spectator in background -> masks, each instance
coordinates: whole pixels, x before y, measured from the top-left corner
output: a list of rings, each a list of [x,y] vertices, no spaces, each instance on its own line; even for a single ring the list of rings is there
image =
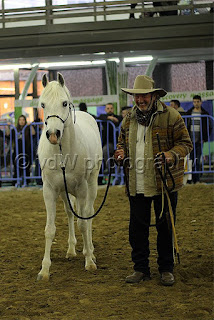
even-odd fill
[[[43,127],[43,121],[38,116],[34,121],[34,123],[41,123],[39,124],[34,125],[35,134],[33,137],[33,153],[34,157],[33,158],[35,162],[34,176],[40,176],[41,174],[39,162],[37,151],[38,149],[39,139],[40,139]],[[37,185],[42,185],[42,179],[40,178],[35,180]]]
[[[140,17],[145,17],[143,16],[149,17],[153,17],[156,13],[159,13],[160,16],[167,16],[176,15],[178,14],[178,10],[172,10],[170,11],[151,12],[144,12],[144,15],[140,15]],[[153,7],[159,7],[166,6],[177,5],[179,1],[179,0],[175,1],[167,1],[153,2]],[[134,3],[130,5],[132,10],[133,9],[137,6],[137,3]],[[130,17],[128,18],[135,18],[134,13],[130,13]]]
[[[3,132],[0,128],[0,170],[1,168],[1,163],[3,159],[4,153],[4,140],[3,136],[4,136]],[[0,180],[0,188],[2,184],[2,183]],[[0,178],[1,176],[1,170],[0,172]]]
[[[193,98],[193,107],[186,112],[186,115],[191,115],[195,117],[189,118],[188,117],[187,123],[187,127],[191,138],[193,143],[193,149],[190,155],[190,159],[192,160],[192,165],[193,171],[200,171],[200,160],[202,153],[203,147],[203,143],[207,141],[212,129],[210,118],[208,122],[206,117],[201,117],[201,115],[209,115],[209,114],[202,106],[202,100],[200,95],[195,95]],[[192,173],[192,179],[193,183],[195,183],[199,182],[200,178],[200,174],[198,173]]]
[[[121,122],[128,112],[130,110],[131,110],[132,107],[128,106],[125,106],[121,108],[121,114],[118,118],[119,120],[119,122]]]
[[[121,108],[121,111],[120,122],[124,119],[128,112],[131,111],[132,107],[128,106],[125,106]],[[123,169],[121,172],[121,167],[119,166],[117,166],[117,172],[116,176],[115,185],[117,185],[121,184],[121,175],[123,175]]]
[[[100,120],[106,121],[102,123],[102,136],[103,154],[104,162],[105,162],[104,166],[106,169],[106,163],[108,159],[108,157],[110,157],[113,155],[115,146],[114,145],[114,130],[111,124],[109,124],[109,133],[108,137],[107,136],[107,120],[108,120],[114,124],[117,128],[119,126],[121,119],[121,117],[117,115],[114,114],[114,107],[112,103],[107,103],[105,107],[105,114],[101,114],[98,118]],[[107,138],[108,138],[108,144],[107,143]]]
[[[13,153],[12,157],[13,159],[14,169],[14,173],[13,178],[17,178],[17,164],[18,162],[19,170],[19,177],[23,177],[24,173],[24,167],[26,170],[26,177],[30,177],[31,159],[31,135],[35,135],[35,131],[33,126],[27,126],[24,132],[25,144],[25,150],[23,150],[23,129],[27,123],[26,117],[24,115],[20,115],[18,119],[16,129],[17,129],[18,137],[18,154],[16,154],[15,136],[15,132],[14,130],[12,131]],[[17,181],[13,181],[13,185],[15,185]],[[28,178],[27,183],[28,185],[30,181]],[[25,155],[25,160],[24,158]]]
[[[137,5],[137,3],[133,3],[130,5],[131,9],[135,9],[135,8]],[[130,13],[130,17],[128,18],[132,19],[131,18],[135,19],[134,13]]]
[[[79,104],[79,110],[85,112],[87,112],[88,114],[87,107],[86,103],[82,102]],[[94,115],[90,113],[89,112],[90,115],[96,119],[98,118]]]
[[[2,130],[0,128],[0,158],[3,157],[4,153],[4,149],[3,138],[4,135]]]
[[[125,107],[122,107],[121,112],[122,120],[126,115],[126,114],[130,111],[132,107],[128,106],[124,106]]]
[[[177,5],[179,1],[167,1],[169,2],[165,1],[163,2],[159,1],[161,2],[153,2],[153,6],[156,7],[166,6]],[[159,14],[161,16],[168,16],[177,15],[178,13],[178,11],[177,10],[173,10],[171,11],[160,11]]]
[[[4,126],[2,126],[3,128],[3,130],[0,129],[0,178],[1,176],[1,170],[6,166],[4,165],[8,166],[10,162],[9,145],[8,133],[9,131],[8,127]],[[0,180],[0,188],[2,184]]]
[[[181,115],[181,116],[186,114],[185,110],[180,106],[180,104],[179,100],[171,100],[170,103],[170,107],[171,107],[178,111]]]

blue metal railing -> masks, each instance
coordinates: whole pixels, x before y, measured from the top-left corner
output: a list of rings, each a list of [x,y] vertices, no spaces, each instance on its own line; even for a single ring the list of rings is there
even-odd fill
[[[10,125],[6,131],[8,124],[4,123],[1,124],[0,163],[0,185],[3,183],[9,183],[19,187],[25,187],[30,183],[41,184],[41,171],[38,160],[37,151],[38,143],[40,138],[42,122],[34,122],[29,125],[26,125],[21,132],[17,132],[16,126]],[[119,134],[120,128],[115,126],[111,121],[96,120],[100,131],[101,139],[106,146],[107,153],[105,161],[103,160],[99,176],[105,184],[105,179],[107,179],[108,173],[111,167],[112,175],[111,185],[124,184],[124,179],[123,168],[116,166],[113,160],[113,152],[116,148],[117,140]],[[200,127],[202,127],[202,119],[206,117],[207,129],[207,134],[208,140],[206,143],[207,151],[205,155],[203,142],[201,146],[201,156],[200,170],[194,164],[191,169],[187,170],[185,174],[193,174],[214,173],[214,143],[213,139],[213,126],[214,118],[209,115],[193,116],[187,115],[183,117],[187,127],[188,125],[188,119],[199,118],[200,116]],[[26,143],[25,139],[27,126],[30,126],[30,142],[29,155],[26,151]],[[194,121],[193,124],[193,133],[192,137],[193,143],[193,158],[196,159],[196,152],[195,148],[196,144],[195,138]],[[187,158],[188,168],[190,168],[190,157]],[[200,130],[200,139],[203,141],[202,130]],[[32,126],[34,127],[35,135],[32,134]],[[20,145],[19,138],[22,139],[21,146]],[[105,133],[107,137],[103,137]],[[31,168],[29,172],[28,166]]]
[[[186,115],[182,116],[186,125],[190,133],[190,125],[192,124],[193,128],[193,132],[191,136],[193,144],[193,162],[191,167],[192,167],[191,171],[188,170],[185,172],[186,174],[191,173],[199,173],[197,174],[204,173],[213,173],[214,171],[213,167],[214,157],[214,153],[211,152],[211,146],[213,142],[213,128],[214,118],[210,115]],[[203,139],[203,134],[201,129],[200,132],[200,141],[203,143],[200,143],[200,152],[202,156],[201,159],[201,170],[197,169],[194,163],[195,162],[197,161],[196,148],[196,139],[195,141],[196,136],[195,123],[192,119],[198,119],[196,118],[200,118],[200,128],[202,128],[202,118],[206,119],[207,135],[208,141],[204,142]],[[204,153],[203,150],[204,144],[205,142],[208,146],[208,164],[206,164],[206,170],[205,167],[204,159],[203,155]],[[188,123],[188,119],[190,120],[189,125]],[[188,158],[188,162],[189,162],[189,156]],[[190,167],[188,163],[188,168]],[[200,163],[200,158],[199,161]]]

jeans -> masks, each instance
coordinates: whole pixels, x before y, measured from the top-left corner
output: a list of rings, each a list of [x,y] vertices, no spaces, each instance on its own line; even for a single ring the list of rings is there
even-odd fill
[[[153,200],[156,219],[157,239],[157,245],[158,257],[157,262],[159,266],[159,272],[173,272],[174,262],[173,253],[172,234],[170,218],[167,218],[166,212],[168,211],[168,204],[166,194],[164,197],[164,208],[162,217],[160,220],[159,218],[162,208],[162,195],[151,197],[146,197],[142,194],[138,194],[135,196],[130,196],[130,214],[129,237],[129,241],[132,248],[132,260],[134,263],[134,270],[142,272],[147,275],[150,275],[149,258],[150,251],[149,248],[149,228],[151,217],[151,205]],[[175,216],[177,201],[177,192],[173,192],[169,194],[171,203],[175,222]]]

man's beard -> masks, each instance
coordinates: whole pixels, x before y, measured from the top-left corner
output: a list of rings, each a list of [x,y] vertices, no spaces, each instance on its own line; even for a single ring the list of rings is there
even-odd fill
[[[142,110],[137,104],[137,107],[143,115],[147,115],[145,114],[150,113],[148,112],[152,109],[153,105],[153,101],[151,100],[149,104],[145,107],[148,107],[144,110]]]
[[[147,110],[143,110],[143,111],[138,108],[140,107],[137,107],[136,113],[136,117],[139,124],[146,126],[148,126],[150,122],[152,114],[157,110],[157,103],[155,100],[149,107]]]

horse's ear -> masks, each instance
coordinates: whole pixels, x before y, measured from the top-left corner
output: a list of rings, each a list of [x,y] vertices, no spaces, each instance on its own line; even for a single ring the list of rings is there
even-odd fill
[[[64,79],[61,73],[57,73],[57,79],[59,83],[60,83],[63,88],[64,85]]]
[[[42,78],[42,81],[43,87],[46,87],[48,83],[49,82],[46,74],[44,74]]]

